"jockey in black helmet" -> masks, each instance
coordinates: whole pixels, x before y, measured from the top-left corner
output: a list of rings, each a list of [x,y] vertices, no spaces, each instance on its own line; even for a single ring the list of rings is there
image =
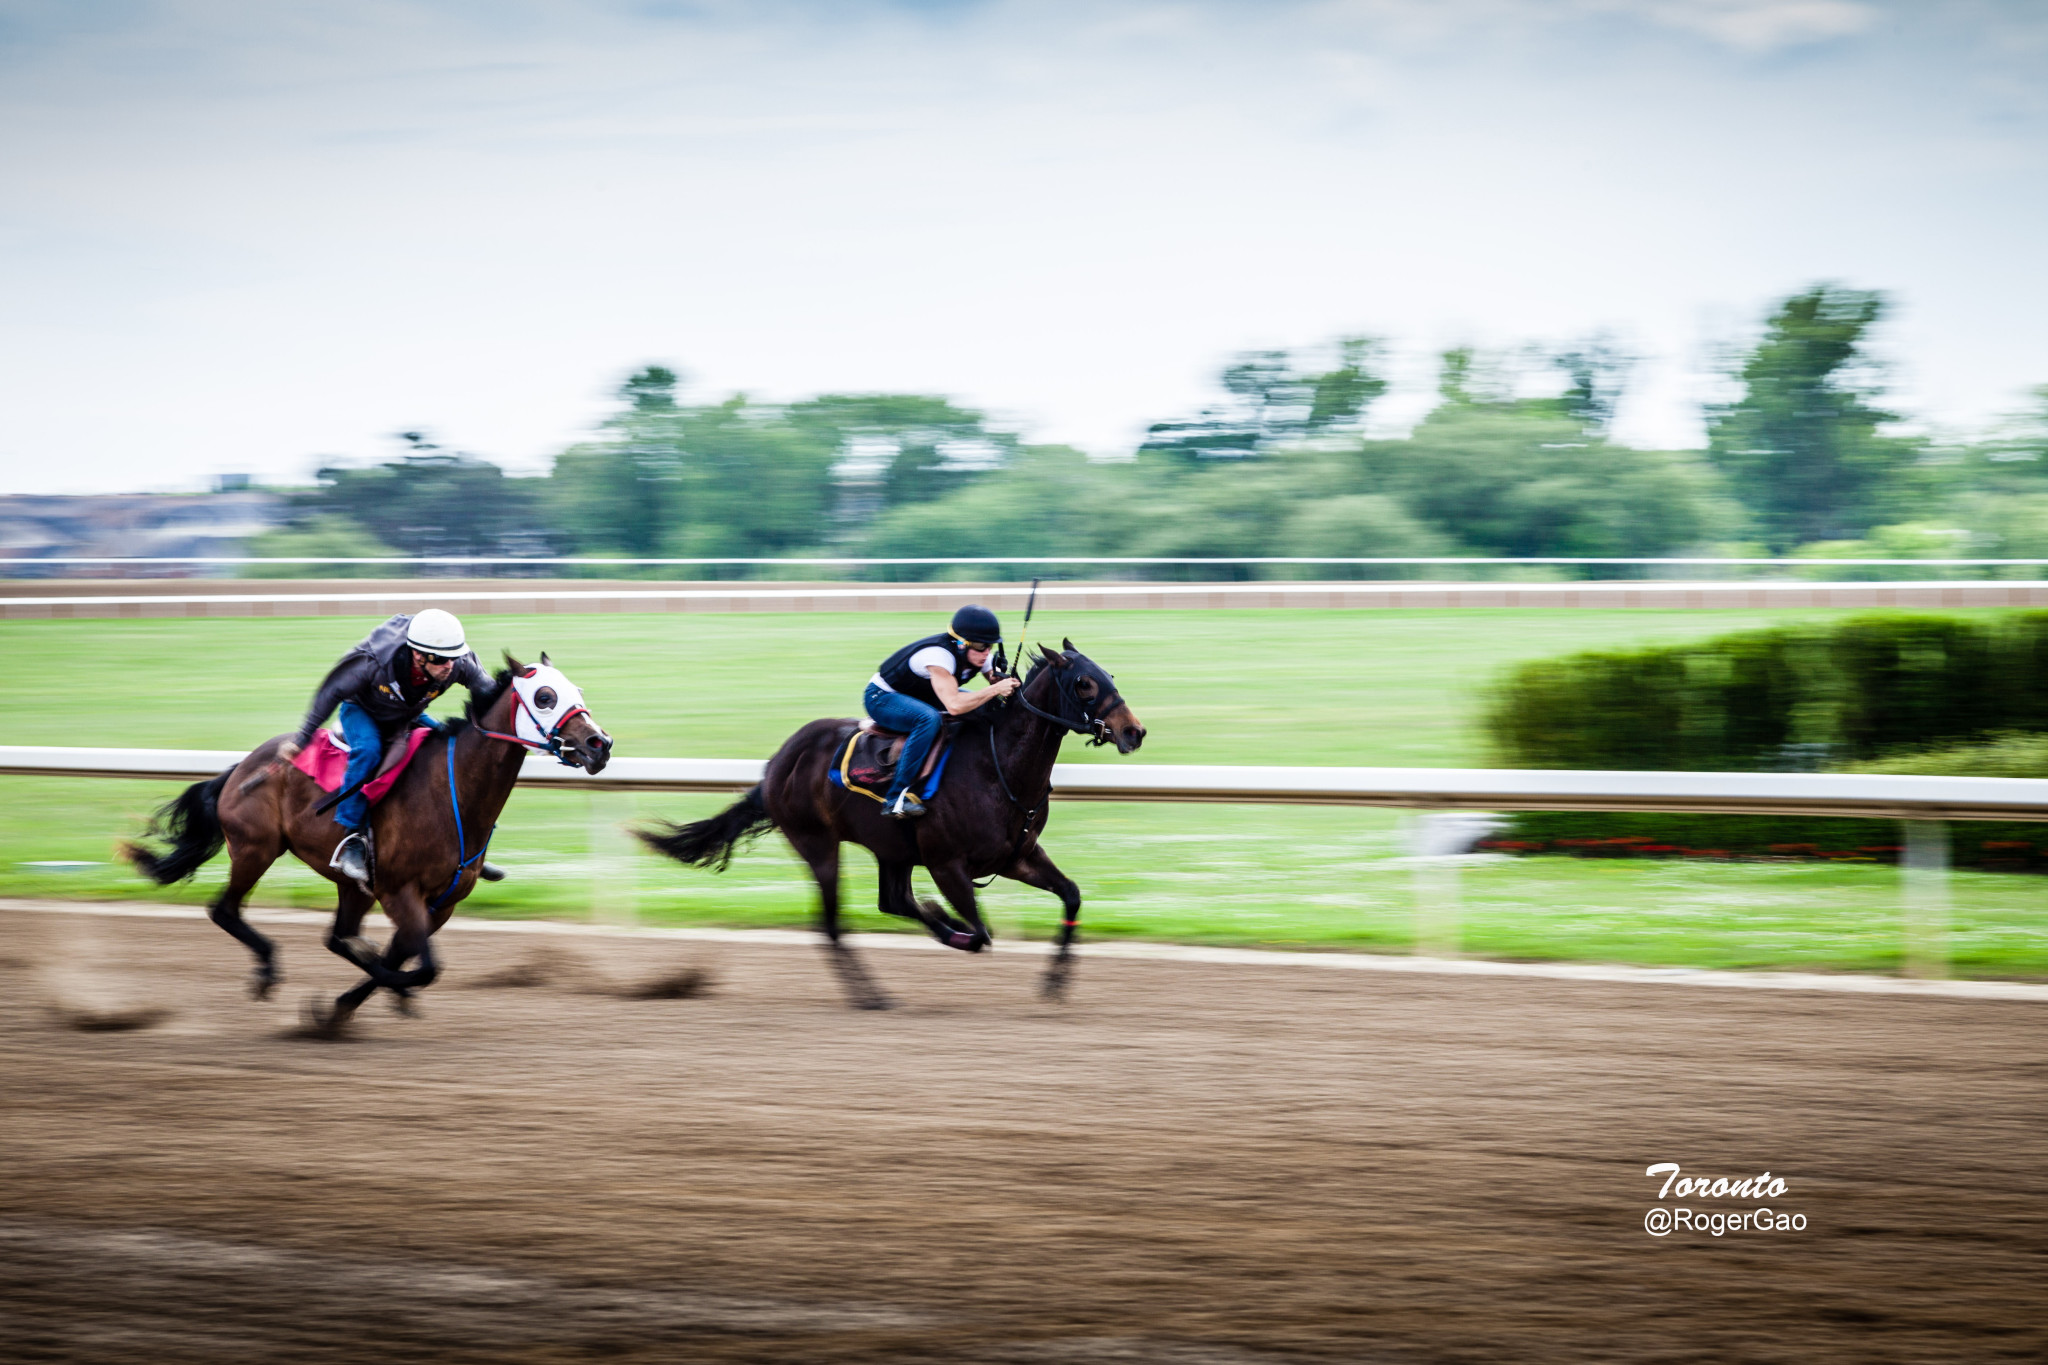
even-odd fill
[[[350,750],[342,790],[354,787],[376,774],[387,744],[419,723],[441,728],[423,712],[450,686],[458,683],[474,693],[488,690],[492,682],[466,644],[460,621],[447,611],[430,608],[413,615],[395,615],[372,632],[336,664],[319,687],[297,733],[278,750],[278,761],[289,762],[336,709]],[[360,883],[369,881],[367,847],[361,831],[367,819],[368,801],[359,791],[337,805],[332,817],[350,832],[337,847],[329,864]],[[503,877],[494,867],[483,874],[493,881]]]
[[[926,808],[910,790],[942,725],[943,714],[963,715],[992,700],[1013,693],[1021,684],[1011,676],[973,693],[964,691],[965,684],[983,672],[992,649],[1001,638],[997,617],[985,607],[968,604],[954,614],[949,631],[916,640],[889,656],[870,680],[864,692],[865,711],[882,726],[907,735],[895,772],[895,779],[884,806],[884,814],[898,819],[920,817]]]

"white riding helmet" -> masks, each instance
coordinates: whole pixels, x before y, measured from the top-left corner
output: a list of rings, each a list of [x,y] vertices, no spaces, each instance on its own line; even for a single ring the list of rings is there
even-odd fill
[[[435,608],[429,608],[412,616],[407,632],[407,643],[420,651],[446,657],[457,657],[467,652],[463,628],[459,620],[449,612]]]

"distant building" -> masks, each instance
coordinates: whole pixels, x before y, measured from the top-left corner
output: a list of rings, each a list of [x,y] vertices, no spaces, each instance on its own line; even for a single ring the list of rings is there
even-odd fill
[[[116,557],[121,558],[241,556],[249,539],[283,523],[287,501],[279,495],[258,491],[225,491],[202,495],[0,496],[0,576],[25,577],[105,576],[111,574],[152,577],[223,576],[233,571],[231,566],[184,565],[82,566],[43,562],[70,557]]]

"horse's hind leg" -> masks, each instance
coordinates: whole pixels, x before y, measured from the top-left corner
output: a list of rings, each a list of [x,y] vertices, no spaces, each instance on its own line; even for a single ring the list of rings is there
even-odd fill
[[[1062,902],[1063,914],[1055,951],[1042,982],[1041,992],[1049,1000],[1062,1000],[1070,980],[1074,957],[1072,949],[1077,935],[1081,897],[1078,885],[1057,868],[1039,845],[1035,843],[1004,872],[1010,878],[1057,895]]]
[[[278,851],[258,846],[231,846],[231,859],[228,883],[208,909],[213,922],[248,947],[258,960],[252,973],[251,988],[254,999],[265,999],[282,978],[274,943],[244,919],[240,910],[245,898],[279,855]]]
[[[800,831],[784,833],[809,868],[820,892],[819,928],[826,940],[827,957],[854,1007],[864,1009],[888,1009],[894,1003],[872,979],[858,955],[843,941],[840,917],[840,841],[828,831]]]

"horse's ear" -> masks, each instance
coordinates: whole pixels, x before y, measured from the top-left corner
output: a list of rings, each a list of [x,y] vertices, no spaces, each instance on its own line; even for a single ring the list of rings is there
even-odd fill
[[[1063,637],[1063,642],[1062,647],[1064,651],[1072,652],[1076,649],[1070,638]]]
[[[542,666],[552,666],[547,652],[544,650],[539,657],[539,661]]]
[[[513,656],[508,649],[501,653],[507,668],[514,675],[522,673],[525,666]]]

